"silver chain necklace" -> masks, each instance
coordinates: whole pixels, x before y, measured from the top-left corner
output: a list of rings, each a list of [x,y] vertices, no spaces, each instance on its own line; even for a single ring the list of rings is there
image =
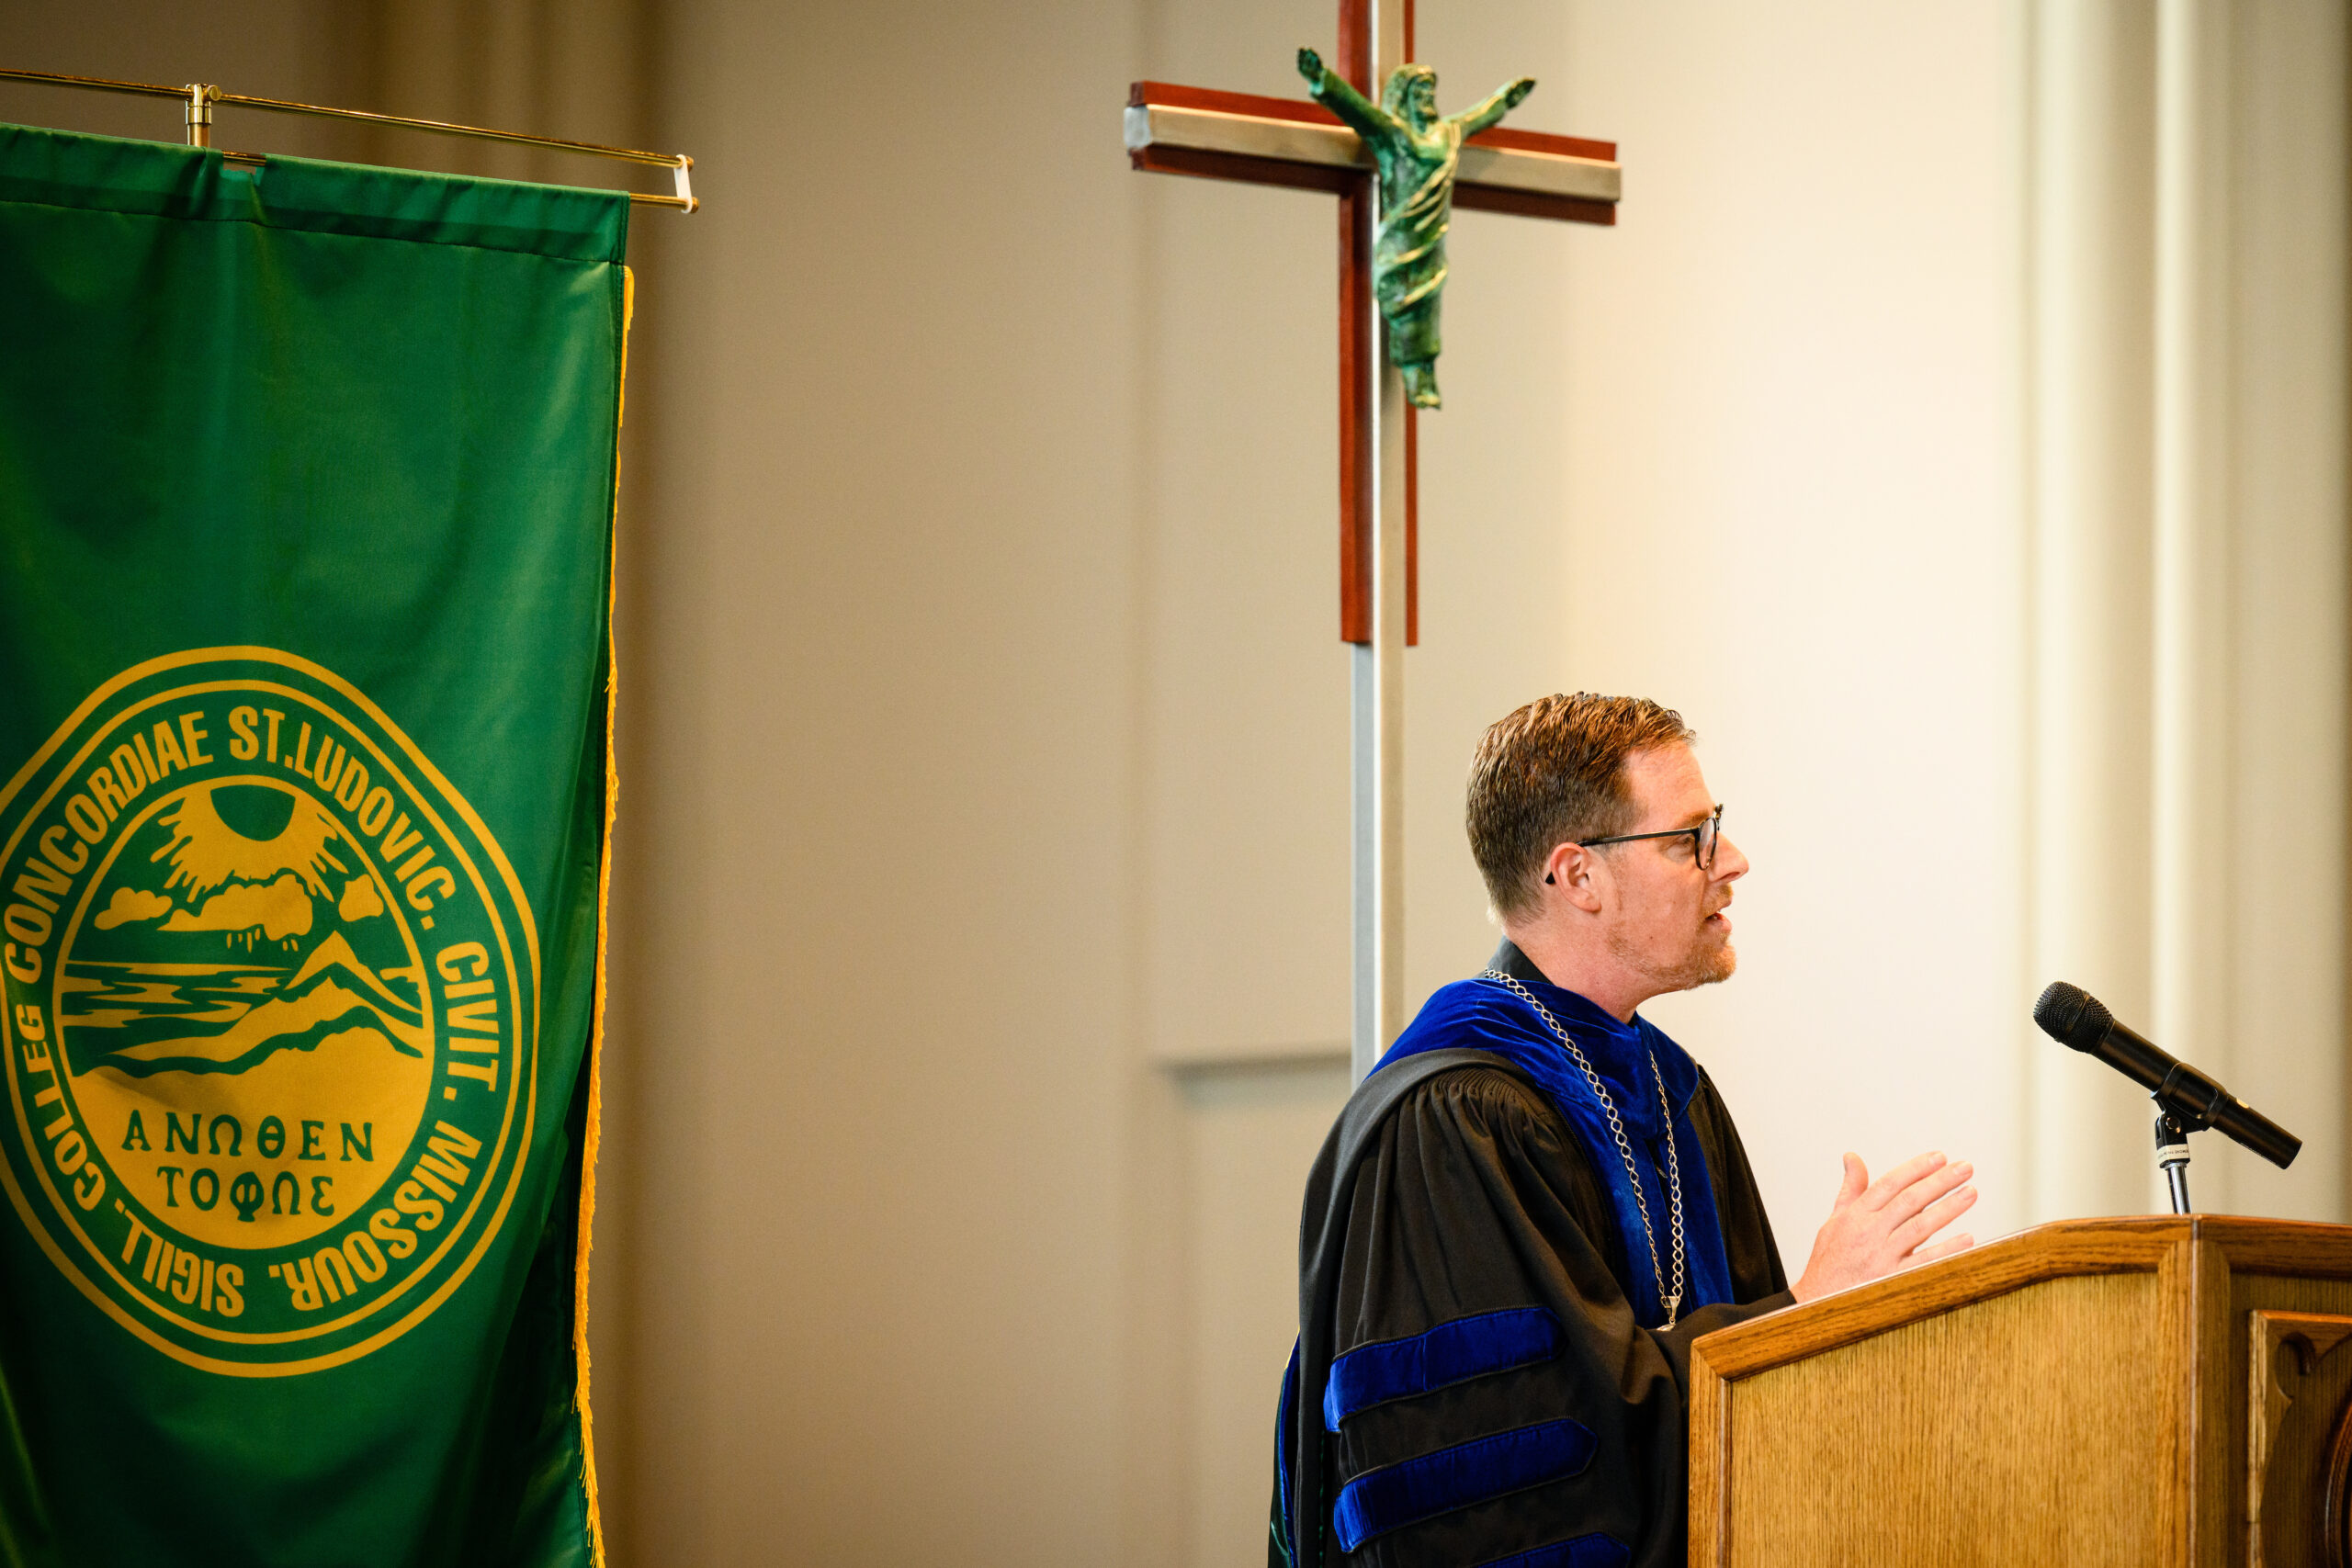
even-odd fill
[[[1682,1192],[1670,1110],[1654,1055],[1649,1058],[1663,1115],[1668,1167],[1673,1274],[1673,1291],[1668,1291],[1636,1162],[1614,1102],[1584,1053],[1551,1011],[1517,979],[1490,967],[1480,977],[1500,983],[1534,1009],[1565,1047],[1600,1103],[1631,1184],[1648,1244],[1657,1292],[1665,1307],[1664,1329],[1673,1328],[1687,1283]]]

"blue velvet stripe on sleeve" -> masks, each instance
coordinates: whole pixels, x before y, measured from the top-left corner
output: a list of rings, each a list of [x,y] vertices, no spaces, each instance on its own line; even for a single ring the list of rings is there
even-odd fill
[[[1333,1360],[1322,1404],[1326,1429],[1336,1433],[1346,1418],[1376,1404],[1418,1394],[1487,1374],[1553,1359],[1564,1347],[1565,1336],[1556,1317],[1547,1309],[1533,1307],[1500,1311],[1455,1319],[1412,1337],[1359,1347]]]
[[[1481,1564],[1479,1568],[1623,1568],[1631,1560],[1630,1548],[1611,1536],[1596,1532],[1549,1544]]]
[[[1343,1551],[1352,1551],[1375,1536],[1448,1512],[1584,1471],[1595,1450],[1595,1437],[1586,1426],[1570,1419],[1557,1419],[1462,1443],[1358,1476],[1341,1490],[1334,1510],[1335,1535]]]

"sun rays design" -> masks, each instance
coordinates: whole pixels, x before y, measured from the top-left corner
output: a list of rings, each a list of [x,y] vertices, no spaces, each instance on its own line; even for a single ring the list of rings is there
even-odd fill
[[[297,795],[288,824],[275,838],[264,840],[248,838],[229,827],[216,811],[209,788],[193,789],[160,819],[174,837],[151,858],[171,866],[164,886],[196,902],[232,881],[264,886],[290,872],[313,897],[328,897],[327,873],[349,875],[350,869],[330,852],[326,844],[340,833],[333,818],[305,795]]]

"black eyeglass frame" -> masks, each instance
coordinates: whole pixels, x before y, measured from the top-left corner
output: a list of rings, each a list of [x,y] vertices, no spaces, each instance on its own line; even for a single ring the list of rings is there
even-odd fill
[[[1590,848],[1618,843],[1687,837],[1693,839],[1694,862],[1702,872],[1711,872],[1720,840],[1720,826],[1724,807],[1720,802],[1710,818],[1691,827],[1656,832],[1611,836],[1578,841],[1578,847]]]

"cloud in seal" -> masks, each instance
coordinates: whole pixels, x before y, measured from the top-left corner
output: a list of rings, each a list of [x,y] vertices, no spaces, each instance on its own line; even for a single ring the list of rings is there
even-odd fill
[[[235,884],[206,901],[198,911],[179,910],[161,929],[176,931],[209,931],[240,933],[259,931],[269,940],[281,941],[308,934],[314,919],[311,898],[296,872],[287,871],[266,885]]]
[[[339,901],[338,913],[343,922],[353,923],[382,914],[385,908],[372,878],[364,874],[347,883]]]
[[[175,902],[165,895],[119,886],[115,890],[107,907],[95,918],[94,923],[97,930],[107,931],[127,923],[141,922],[157,919],[175,909]]]

